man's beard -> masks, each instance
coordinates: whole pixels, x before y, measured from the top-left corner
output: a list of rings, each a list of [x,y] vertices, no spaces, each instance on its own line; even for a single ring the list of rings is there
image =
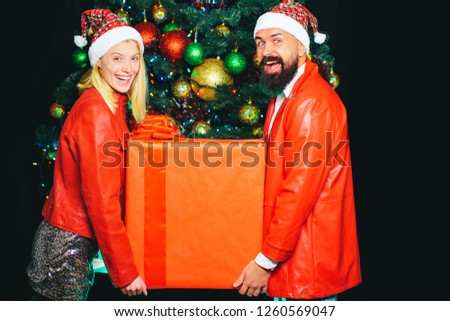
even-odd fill
[[[260,67],[261,74],[259,78],[262,85],[269,91],[271,95],[280,93],[291,81],[294,77],[297,71],[298,67],[298,56],[290,65],[286,65],[282,59],[278,57],[264,57],[261,62]],[[267,74],[264,69],[265,63],[268,61],[278,61],[281,65],[281,73]]]

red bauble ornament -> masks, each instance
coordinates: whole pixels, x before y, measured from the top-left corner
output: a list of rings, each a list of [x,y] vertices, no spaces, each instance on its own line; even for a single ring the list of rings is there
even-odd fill
[[[134,27],[141,35],[144,45],[145,49],[154,48],[156,47],[160,39],[161,35],[161,33],[159,29],[155,24],[148,22],[144,21],[137,24]]]
[[[173,30],[163,34],[161,38],[159,47],[162,55],[171,62],[174,62],[179,59],[183,58],[184,52],[185,47],[192,41],[183,30]]]

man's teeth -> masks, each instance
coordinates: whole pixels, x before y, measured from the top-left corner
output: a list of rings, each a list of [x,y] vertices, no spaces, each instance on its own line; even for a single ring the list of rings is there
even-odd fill
[[[276,61],[269,61],[265,64],[269,65],[274,64],[279,62]]]

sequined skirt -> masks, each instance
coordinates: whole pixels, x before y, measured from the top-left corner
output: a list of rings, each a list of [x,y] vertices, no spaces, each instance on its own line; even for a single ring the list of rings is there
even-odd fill
[[[31,287],[38,293],[54,300],[87,300],[89,291],[93,285],[95,273],[93,268],[92,261],[98,251],[98,247],[96,241],[53,226],[43,220],[36,231],[32,245],[31,259],[27,269],[27,273]]]

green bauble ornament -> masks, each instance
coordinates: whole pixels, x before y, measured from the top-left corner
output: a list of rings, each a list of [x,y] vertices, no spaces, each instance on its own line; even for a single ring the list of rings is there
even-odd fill
[[[185,47],[184,52],[184,57],[185,61],[191,65],[196,66],[201,64],[204,62],[206,55],[205,49],[204,49],[203,45],[195,41],[190,43]]]
[[[178,30],[180,29],[178,25],[177,24],[173,22],[170,22],[168,23],[163,27],[162,32],[163,34],[173,30]]]
[[[226,71],[231,74],[238,74],[242,73],[245,69],[247,65],[247,61],[245,56],[242,53],[235,51],[227,55],[224,61],[224,66]]]
[[[81,68],[85,68],[88,64],[89,60],[88,56],[88,52],[86,49],[78,48],[74,50],[74,51],[72,54],[72,60],[76,67]]]

